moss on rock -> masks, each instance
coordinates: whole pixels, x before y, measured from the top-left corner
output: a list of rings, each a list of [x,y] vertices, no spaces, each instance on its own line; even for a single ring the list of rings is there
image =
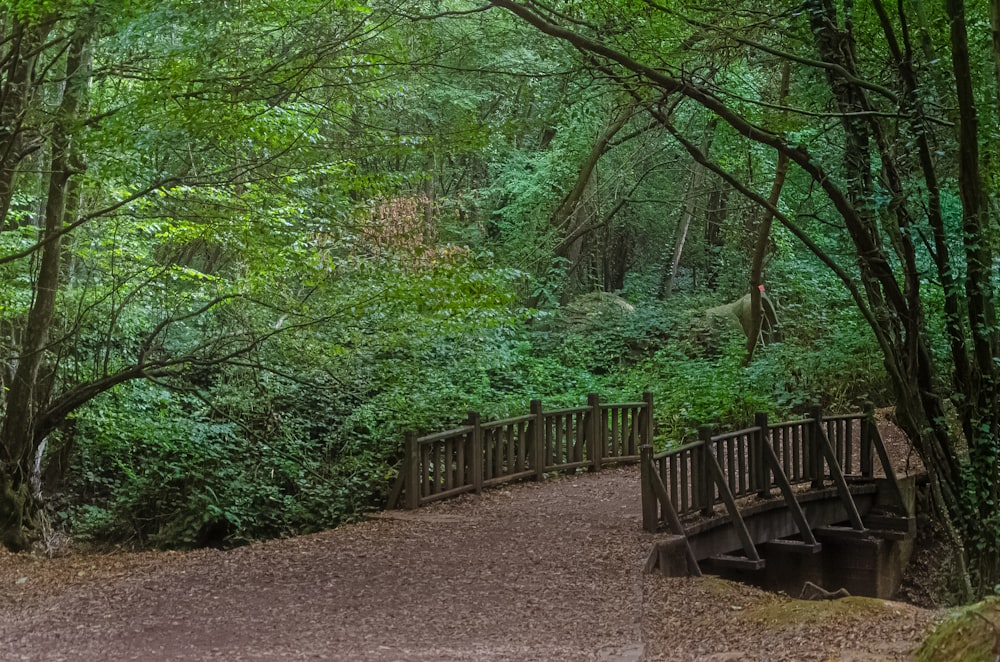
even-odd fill
[[[990,598],[983,601],[956,611],[934,629],[918,650],[914,658],[916,662],[994,662],[1000,655],[1000,598]]]

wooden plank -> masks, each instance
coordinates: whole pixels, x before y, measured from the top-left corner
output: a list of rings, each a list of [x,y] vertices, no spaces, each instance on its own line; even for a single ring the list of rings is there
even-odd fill
[[[736,493],[742,494],[738,484],[738,479],[736,471],[735,450],[738,439],[731,439],[726,442],[728,480],[730,488]]]
[[[514,424],[505,427],[507,444],[506,455],[506,467],[503,475],[517,473],[517,467],[515,463],[515,445],[517,442],[517,428]]]
[[[869,477],[873,476],[873,456],[872,433],[873,429],[877,430],[874,418],[874,405],[870,402],[865,402],[864,413],[860,421],[860,463],[862,476]]]
[[[503,484],[514,482],[523,479],[533,477],[533,471],[525,471],[525,472],[509,474],[496,477],[490,480],[484,482],[484,487],[492,487]]]
[[[405,469],[406,465],[405,460],[403,466],[398,473],[388,494],[386,505],[386,510],[391,510],[397,508],[404,487],[406,476]]]
[[[598,394],[592,393],[588,394],[589,418],[589,424],[587,428],[587,460],[592,464],[595,471],[600,471],[601,467],[602,449],[606,442],[607,426],[603,416],[604,412]]]
[[[558,464],[557,457],[557,446],[556,432],[558,428],[558,416],[547,416],[546,432],[547,440],[546,444],[547,450],[547,467],[551,467]]]
[[[489,429],[501,428],[532,420],[533,415],[529,413],[524,415],[506,418],[482,423],[481,426],[484,430]]]
[[[415,434],[411,433],[406,435],[406,450],[404,462],[404,471],[406,475],[404,488],[405,492],[405,508],[410,509],[415,509],[419,507],[420,495],[420,476],[419,472],[420,468],[419,456],[420,448],[417,442],[417,438]]]
[[[694,576],[701,576],[701,571],[685,534],[677,512],[667,494],[665,487],[655,472],[650,471],[652,489],[660,505],[661,511],[669,530],[676,535],[684,536],[686,545],[686,552],[689,563],[689,568]]]
[[[455,487],[460,487],[470,485],[469,474],[467,464],[466,449],[469,444],[469,436],[467,435],[460,440],[457,446],[456,453],[456,461],[457,481]]]
[[[611,419],[611,436],[608,440],[608,451],[604,457],[616,457],[620,455],[618,444],[618,437],[621,429],[618,424],[619,422],[619,415],[623,410],[615,408],[609,410],[605,410]]]
[[[844,440],[845,456],[846,460],[845,465],[847,468],[846,474],[855,475],[853,458],[854,452],[854,419],[845,421],[845,431]]]
[[[610,412],[606,409],[602,407],[598,411],[598,433],[596,437],[597,441],[596,448],[596,457],[601,458],[602,463],[604,458],[609,452],[609,443],[614,443],[610,438],[610,425],[609,416]]]
[[[752,490],[751,481],[748,468],[748,458],[752,444],[753,436],[744,436],[737,452],[738,465],[737,467],[739,479],[740,494],[749,494]]]
[[[417,442],[423,444],[435,442],[451,437],[458,437],[463,436],[473,429],[471,425],[467,425],[462,427],[423,436],[417,438]]]
[[[586,460],[578,462],[570,462],[557,465],[553,466],[552,469],[554,471],[567,471],[580,468],[586,467],[590,467],[591,463]]]
[[[706,491],[702,485],[705,472],[703,468],[704,447],[691,450],[689,469],[689,482],[691,486],[691,513],[702,509]]]
[[[712,453],[706,453],[709,471],[717,486],[721,497],[726,506],[730,519],[743,546],[745,556],[752,561],[757,561],[761,560],[744,521],[738,508],[735,499],[726,482],[721,468]]]
[[[619,424],[618,451],[617,456],[621,457],[628,454],[629,440],[631,433],[631,416],[632,410],[628,408],[623,407],[619,409],[620,424]]]
[[[584,430],[580,418],[586,414],[575,413],[564,416],[561,423],[562,436],[561,451],[559,458],[561,464],[570,463],[576,461],[576,453],[581,444],[582,436]]]
[[[574,461],[576,449],[578,445],[577,440],[579,436],[579,432],[578,421],[580,414],[575,413],[565,415],[560,418],[559,436],[561,440],[560,446],[561,450],[558,459],[560,465],[569,463]]]
[[[755,416],[755,426],[757,431],[751,439],[750,457],[751,489],[756,490],[759,497],[763,497],[769,494],[769,480],[767,468],[768,466],[763,456],[763,444],[770,444],[770,439],[767,413],[757,412]]]
[[[720,567],[743,570],[756,571],[763,569],[766,565],[766,561],[760,558],[752,559],[750,558],[721,554],[710,557],[710,561]]]
[[[515,469],[518,472],[524,471],[527,467],[526,462],[526,449],[528,437],[527,432],[528,422],[522,421],[517,424],[517,451]]]
[[[764,461],[769,465],[773,477],[779,488],[788,509],[804,542],[811,544],[817,544],[812,531],[796,498],[786,475],[783,471],[780,463],[771,444],[766,442],[761,447]]]
[[[455,486],[454,474],[456,470],[454,463],[455,452],[454,451],[455,446],[454,439],[447,439],[444,445],[444,483],[442,487],[445,491],[452,490]]]
[[[624,455],[619,457],[609,458],[603,458],[602,463],[602,467],[607,465],[614,466],[635,462],[638,462],[640,455]]]
[[[430,456],[433,445],[421,445],[421,457],[422,481],[423,487],[420,493],[422,497],[431,494],[431,486],[432,482],[431,469],[431,461]]]
[[[474,487],[471,485],[465,485],[467,486],[457,487],[449,491],[441,491],[435,494],[426,496],[421,499],[421,504],[426,504],[456,496],[473,491]]]
[[[641,433],[641,444],[652,446],[655,434],[654,405],[653,394],[647,390],[643,395],[643,403]]]
[[[780,429],[783,468],[786,474],[793,480],[797,480],[802,478],[797,473],[792,471],[790,448],[791,448],[791,427],[785,426]]]
[[[885,446],[879,431],[873,423],[870,427],[871,431],[871,441],[879,459],[893,495],[893,498],[902,512],[911,515],[902,494],[897,477],[889,459]]]
[[[843,436],[841,434],[841,427],[833,423],[827,421],[827,426],[828,438],[831,426],[836,434],[836,439],[831,439],[831,443],[834,444],[835,454],[842,471],[845,475],[849,473],[849,465],[845,457],[845,448]]]
[[[480,415],[476,412],[469,412],[469,419],[472,424],[471,443],[471,481],[474,487],[475,494],[481,493],[483,485],[484,457],[482,431],[480,424]]]
[[[504,461],[504,440],[505,434],[503,429],[494,429],[494,460],[495,464],[494,469],[494,477],[501,477],[506,474],[503,467]]]
[[[533,414],[533,418],[530,424],[532,451],[531,455],[533,467],[535,471],[535,480],[540,481],[544,479],[545,465],[545,437],[544,432],[545,420],[541,401],[536,399],[530,400],[530,409]]]
[[[688,475],[687,466],[688,458],[682,455],[680,456],[675,455],[664,459],[669,460],[670,476],[670,486],[672,499],[676,504],[678,501],[678,495],[681,495],[680,503],[681,507],[681,512],[687,513],[689,508]],[[678,473],[680,473],[680,481],[678,481]],[[679,485],[683,489],[678,489]]]
[[[579,413],[585,413],[590,410],[588,406],[581,406],[579,407],[567,408],[548,411],[545,415],[553,417]]]
[[[792,427],[792,446],[793,466],[796,468],[794,473],[800,480],[809,474],[805,467],[807,454],[804,450],[805,441],[801,424]]]
[[[652,483],[654,471],[653,462],[653,447],[644,445],[641,451],[640,466],[642,521],[644,530],[649,533],[654,533],[658,530],[659,517],[656,496]]]
[[[849,521],[855,530],[864,531],[865,527],[841,469],[829,440],[821,423],[821,412],[816,408],[814,413],[816,440],[820,451],[827,461],[831,475],[836,486],[840,497],[847,511]]]
[[[714,486],[709,467],[709,461],[714,459],[711,439],[712,431],[710,427],[702,426],[699,430],[699,435],[703,442],[702,446],[692,456],[697,458],[697,467],[692,473],[692,478],[698,487],[698,499],[702,516],[708,516],[712,514],[714,505]]]
[[[700,447],[702,442],[700,441],[691,442],[666,450],[654,456],[654,460],[660,457],[663,457],[682,454],[690,449]]]
[[[631,410],[629,428],[628,442],[623,455],[633,455],[637,453],[640,446],[639,439],[641,438],[642,416],[642,407],[636,407]]]
[[[481,432],[483,443],[483,481],[494,478],[494,461],[493,463],[494,453],[493,451],[495,430],[488,430],[482,429]]]
[[[748,435],[756,431],[756,427],[750,427],[731,432],[726,432],[713,435],[713,440],[717,442],[725,440],[734,439]]]
[[[440,442],[432,445],[432,482],[431,493],[435,494],[441,491],[444,478],[444,444]]]

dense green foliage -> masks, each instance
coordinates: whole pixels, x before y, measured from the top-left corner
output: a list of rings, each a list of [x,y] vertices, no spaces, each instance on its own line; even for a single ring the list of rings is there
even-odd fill
[[[832,412],[911,399],[925,404],[902,422],[923,436],[993,425],[970,408],[955,362],[955,328],[967,336],[980,326],[953,320],[971,257],[941,270],[942,248],[970,256],[954,124],[922,109],[954,106],[949,73],[933,54],[952,50],[939,11],[911,8],[921,46],[918,90],[883,93],[891,49],[874,8],[833,15],[837,34],[853,40],[857,70],[838,88],[818,20],[837,3],[806,2],[812,13],[767,3],[721,11],[694,3],[564,2],[556,13],[535,2],[355,2],[315,0],[226,4],[105,0],[64,2],[0,1],[0,126],[0,341],[3,426],[0,430],[0,531],[4,545],[20,550],[52,524],[97,543],[165,546],[226,545],[334,526],[380,506],[396,473],[405,432],[445,429],[475,410],[487,418],[523,413],[536,397],[549,407],[581,404],[592,391],[610,402],[654,392],[660,445],[688,440],[700,424],[741,425],[757,411],[789,417],[818,402]],[[766,287],[780,323],[749,361],[741,324],[706,312],[747,295],[752,262],[763,255]],[[971,44],[979,112],[994,113],[989,43]],[[780,221],[760,244],[761,204],[776,178],[780,152],[795,157],[774,205]],[[923,131],[932,135],[936,191],[910,156]],[[991,483],[972,480],[953,519],[993,497]],[[852,111],[837,94],[859,87],[880,97],[872,108]],[[857,115],[882,123],[856,131],[846,119]],[[778,88],[784,61],[791,64],[788,97]],[[941,228],[922,210],[930,206],[939,199]],[[872,252],[857,247],[861,236],[875,237]]]

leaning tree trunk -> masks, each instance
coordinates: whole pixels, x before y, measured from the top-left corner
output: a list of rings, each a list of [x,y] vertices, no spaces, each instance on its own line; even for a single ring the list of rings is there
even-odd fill
[[[91,55],[89,49],[89,31],[82,22],[72,36],[66,59],[66,80],[60,105],[50,133],[51,157],[44,215],[43,245],[34,290],[34,299],[28,314],[17,366],[7,394],[6,409],[0,435],[0,541],[11,550],[23,550],[29,542],[25,532],[31,528],[34,504],[28,487],[33,458],[39,442],[35,420],[42,406],[39,377],[48,349],[60,278],[62,229],[65,218],[67,191],[72,173],[72,133],[88,90],[91,68]]]
[[[1000,543],[997,539],[1000,522],[996,514],[996,505],[1000,499],[1000,470],[997,444],[1000,439],[1000,413],[997,408],[1000,391],[996,361],[997,338],[995,305],[993,289],[993,253],[987,229],[990,227],[987,200],[980,168],[978,118],[974,93],[964,5],[963,0],[946,0],[945,7],[951,25],[950,36],[959,118],[958,178],[962,204],[963,240],[966,262],[965,289],[973,354],[970,402],[975,403],[966,427],[973,431],[969,443],[970,467],[965,493],[967,500],[967,533],[970,540],[981,590],[992,587],[1000,577]],[[990,525],[983,527],[984,513],[991,513],[985,517]]]
[[[762,321],[763,268],[774,215],[770,208],[764,210],[763,217],[758,229],[750,273],[750,331],[747,338],[745,364],[750,365],[761,335]],[[769,197],[770,207],[777,208],[788,170],[789,160],[786,154],[779,152],[775,175]],[[783,68],[779,94],[779,105],[784,105],[789,94],[790,78],[790,63],[786,61]]]

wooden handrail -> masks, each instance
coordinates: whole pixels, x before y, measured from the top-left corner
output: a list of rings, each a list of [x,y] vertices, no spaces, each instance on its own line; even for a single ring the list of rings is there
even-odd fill
[[[784,498],[791,485],[811,482],[818,487],[831,480],[844,500],[854,527],[862,526],[845,487],[847,476],[872,477],[873,455],[884,468],[889,463],[874,423],[873,410],[869,405],[864,412],[826,416],[817,408],[812,409],[809,417],[771,424],[765,414],[756,414],[754,426],[719,433],[709,428],[700,428],[700,439],[650,455],[650,472],[656,474],[668,492],[681,501],[673,503],[680,515],[711,514],[715,506],[727,500],[720,479],[735,498],[755,494],[766,499],[774,488],[779,488]],[[890,466],[886,476],[893,481]]]
[[[449,430],[419,436],[407,434],[406,451],[399,477],[390,492],[390,507],[401,501],[406,508],[415,508],[431,501],[512,481],[530,479],[541,480],[549,473],[585,468],[598,472],[604,464],[639,461],[639,447],[653,443],[652,394],[645,393],[642,400],[623,403],[602,403],[596,394],[588,395],[588,405],[545,411],[538,400],[532,400],[530,413],[487,422],[482,421],[478,413],[471,411],[465,425]]]

